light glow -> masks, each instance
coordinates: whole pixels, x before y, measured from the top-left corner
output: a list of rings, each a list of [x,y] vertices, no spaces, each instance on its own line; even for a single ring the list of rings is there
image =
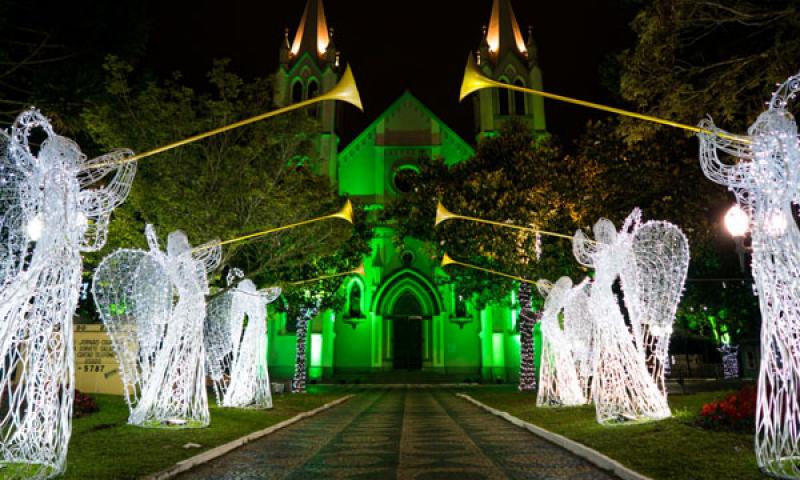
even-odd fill
[[[738,237],[744,237],[749,229],[750,219],[746,212],[738,205],[735,205],[729,209],[724,218],[725,225],[730,234],[735,238]]]
[[[44,228],[44,223],[41,214],[37,214],[28,224],[26,227],[26,232],[30,239],[35,242],[41,239]]]
[[[491,53],[495,54],[499,52],[501,40],[501,35],[506,33],[503,29],[511,29],[511,33],[515,45],[518,51],[523,54],[527,53],[527,48],[516,18],[509,0],[494,0],[492,11],[486,38]]]

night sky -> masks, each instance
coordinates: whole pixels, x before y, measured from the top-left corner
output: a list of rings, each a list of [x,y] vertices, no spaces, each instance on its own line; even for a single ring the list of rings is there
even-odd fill
[[[458,103],[457,96],[467,55],[479,47],[482,25],[488,24],[492,0],[406,0],[393,2],[372,0],[328,0],[324,2],[329,26],[335,29],[335,42],[344,62],[352,64],[365,107],[364,116],[348,106],[340,130],[343,146],[379,115],[391,102],[408,89],[470,143],[474,135],[471,102]],[[146,57],[150,67],[163,74],[176,70],[182,71],[190,82],[200,83],[214,58],[231,58],[233,70],[246,77],[270,74],[277,68],[279,48],[285,27],[290,27],[292,39],[303,11],[305,0],[278,1],[268,0],[193,1],[151,3],[152,26]],[[632,36],[629,25],[633,13],[620,6],[623,0],[601,1],[557,1],[511,0],[522,30],[527,37],[527,26],[531,24],[538,47],[545,90],[589,100],[612,102],[600,83],[598,68],[607,56],[631,44]],[[574,137],[589,118],[596,117],[596,113],[578,107],[548,102],[546,108],[549,131],[566,139]]]

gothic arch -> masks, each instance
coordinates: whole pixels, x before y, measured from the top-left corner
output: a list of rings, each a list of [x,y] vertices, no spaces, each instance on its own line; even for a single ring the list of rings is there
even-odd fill
[[[291,85],[290,91],[291,99],[291,103],[298,103],[304,99],[304,88],[302,80],[298,78],[293,81]]]
[[[357,276],[351,279],[347,284],[346,288],[345,307],[346,316],[353,317],[353,313],[357,311],[358,313],[358,318],[362,316],[365,309],[365,285],[363,279]],[[354,290],[359,294],[355,296],[358,300],[358,305],[353,305],[352,303],[354,296]]]
[[[507,116],[511,114],[511,96],[509,90],[502,88],[498,89],[495,89],[497,92],[498,110],[497,110],[500,116]],[[502,76],[498,79],[502,83],[512,84],[507,77]]]
[[[513,97],[513,106],[515,115],[524,116],[527,114],[526,103],[526,96],[523,92],[515,91]],[[514,85],[522,87],[526,86],[525,82],[522,78],[518,78],[514,81]]]
[[[372,309],[380,315],[392,314],[398,301],[405,295],[413,295],[418,302],[422,310],[422,314],[426,316],[437,316],[444,310],[442,300],[437,290],[430,280],[414,269],[406,268],[394,273],[380,286],[374,298]]]

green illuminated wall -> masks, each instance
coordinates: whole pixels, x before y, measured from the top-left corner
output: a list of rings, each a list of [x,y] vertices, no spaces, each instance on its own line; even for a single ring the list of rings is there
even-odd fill
[[[422,243],[412,238],[405,239],[402,245],[395,245],[392,224],[376,224],[371,256],[365,260],[366,277],[352,277],[343,283],[340,293],[345,299],[345,306],[341,312],[324,312],[313,321],[309,331],[308,359],[310,379],[356,377],[393,370],[395,361],[394,324],[398,315],[406,317],[411,313],[422,325],[419,341],[423,371],[441,374],[452,380],[517,381],[519,368],[518,303],[513,292],[501,303],[478,310],[467,299],[457,300],[454,285],[436,280],[447,280],[448,276],[439,266],[439,259],[429,258]],[[413,168],[432,158],[442,157],[450,164],[466,161],[474,154],[474,150],[410,93],[405,93],[338,155],[336,179],[341,194],[364,199],[376,210],[401,193],[394,183],[394,175],[398,170]],[[294,367],[295,335],[287,330],[284,315],[274,315],[270,322],[269,339],[270,343],[269,362],[272,375],[277,378],[290,378]]]

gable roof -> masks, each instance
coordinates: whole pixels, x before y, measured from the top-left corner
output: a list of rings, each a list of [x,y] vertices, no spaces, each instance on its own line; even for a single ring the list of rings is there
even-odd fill
[[[406,105],[411,104],[431,120],[432,123],[438,124],[441,131],[441,141],[443,146],[447,142],[451,142],[458,151],[463,152],[463,158],[453,159],[444,158],[448,165],[459,162],[474,155],[474,149],[436,115],[423,103],[415,96],[411,92],[407,90],[388,106],[385,111],[381,114],[367,127],[349,144],[340,152],[339,157],[344,159],[349,155],[351,151],[359,147],[364,143],[374,138],[373,134],[377,129],[379,125]],[[429,145],[419,145],[423,147]]]

